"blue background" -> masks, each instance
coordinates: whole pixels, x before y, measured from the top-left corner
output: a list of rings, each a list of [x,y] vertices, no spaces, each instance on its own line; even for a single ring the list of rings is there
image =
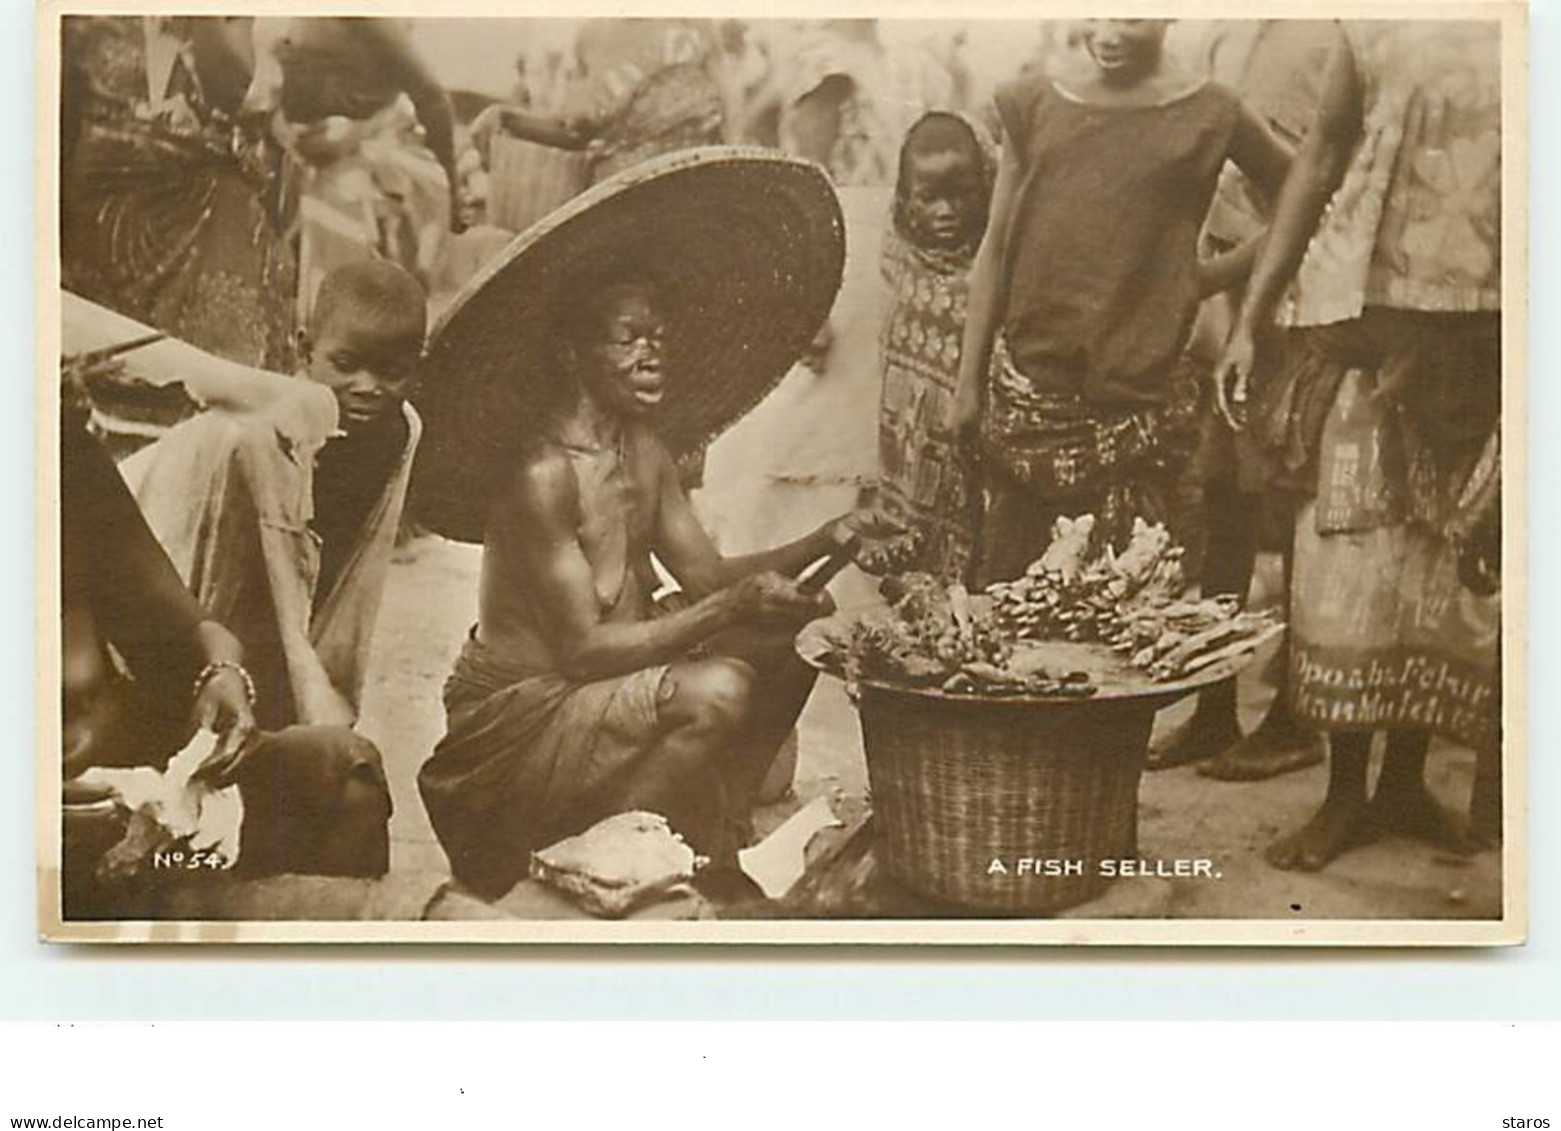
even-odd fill
[[[444,1019],[813,1018],[998,1019],[1561,1020],[1561,885],[1556,754],[1558,719],[1542,709],[1558,682],[1556,650],[1544,645],[1561,630],[1561,587],[1545,581],[1561,573],[1561,523],[1545,519],[1547,491],[1561,486],[1561,443],[1551,447],[1561,390],[1552,379],[1561,342],[1558,278],[1561,185],[1549,116],[1561,105],[1561,55],[1561,0],[1536,1],[1531,10],[1531,233],[1530,372],[1531,544],[1530,778],[1531,942],[1526,948],[1486,952],[1318,952],[1167,949],[1081,952],[813,951],[430,949],[384,947],[116,950],[48,948],[36,940],[34,879],[35,403],[34,335],[35,23],[28,3],[5,0],[0,11],[0,106],[7,107],[6,145],[0,148],[0,213],[14,264],[4,281],[0,434],[0,525],[10,552],[0,555],[4,627],[0,649],[0,718],[12,737],[0,762],[0,1020]]]

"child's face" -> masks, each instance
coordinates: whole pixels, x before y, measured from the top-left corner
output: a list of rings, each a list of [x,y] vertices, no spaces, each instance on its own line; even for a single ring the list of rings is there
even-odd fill
[[[308,377],[332,390],[339,404],[341,428],[349,432],[380,419],[387,412],[397,409],[410,389],[421,353],[424,328],[413,319],[382,316],[345,307],[336,312],[312,340],[306,338],[304,346]]]
[[[904,206],[904,217],[912,238],[921,247],[936,250],[950,250],[966,244],[980,222],[981,179],[975,158],[967,151],[949,151],[910,155],[908,161],[908,191]]]
[[[1152,71],[1160,59],[1163,43],[1169,24],[1167,20],[1120,19],[1084,21],[1080,29],[1081,39],[1103,80],[1110,82],[1132,83]]]

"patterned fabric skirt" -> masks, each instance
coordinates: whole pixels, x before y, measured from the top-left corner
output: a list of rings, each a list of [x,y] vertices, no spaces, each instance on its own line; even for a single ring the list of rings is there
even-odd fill
[[[1115,409],[1089,403],[1079,396],[1041,391],[1015,367],[1001,339],[994,347],[980,441],[985,497],[977,572],[980,585],[1017,576],[1047,549],[1056,517],[1089,514],[1096,516],[1098,531],[1120,550],[1127,543],[1135,517],[1166,524],[1176,542],[1191,541],[1192,510],[1185,486],[1185,472],[1197,445],[1202,387],[1196,367],[1185,359],[1172,371],[1169,394],[1162,404]]]
[[[1315,429],[1316,438],[1302,465],[1314,469],[1311,497],[1298,516],[1291,608],[1291,693],[1297,718],[1327,730],[1423,729],[1476,749],[1499,748],[1501,599],[1493,584],[1473,583],[1466,565],[1475,536],[1499,516],[1499,328],[1494,318],[1462,315],[1408,316],[1385,313],[1307,333],[1291,356],[1295,390],[1335,390],[1321,421],[1297,420],[1292,427]]]
[[[613,789],[652,744],[658,733],[656,698],[666,666],[660,665],[622,676],[585,683],[570,682],[555,672],[517,667],[469,638],[443,691],[449,729],[418,774],[418,788],[456,878],[484,896],[500,897],[527,874],[530,851],[582,830],[614,812]]]
[[[292,361],[292,268],[279,217],[272,215],[265,170],[244,168],[234,154],[206,136],[173,134],[146,122],[90,123],[76,147],[63,191],[62,248],[64,286],[75,293],[237,363],[286,373]]]
[[[973,468],[950,436],[946,424],[957,385],[965,311],[965,274],[932,271],[908,254],[901,256],[896,293],[886,318],[881,346],[883,379],[878,418],[878,475],[876,509],[897,532],[878,546],[874,572],[924,571],[948,582],[963,580],[972,557],[981,499]]]
[[[143,121],[89,123],[77,144],[62,189],[61,237],[62,283],[71,292],[238,364],[284,373],[292,370],[294,262],[283,232],[280,199],[261,167],[250,167],[210,136],[175,134]],[[180,386],[161,388],[109,380],[92,387],[97,422],[117,459],[138,449],[197,411]]]

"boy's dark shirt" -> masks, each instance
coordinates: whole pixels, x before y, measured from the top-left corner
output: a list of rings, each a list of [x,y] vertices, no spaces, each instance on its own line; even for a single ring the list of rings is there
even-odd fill
[[[320,572],[314,598],[314,612],[320,611],[358,545],[358,540],[405,451],[409,436],[409,427],[403,409],[397,404],[372,423],[361,427],[349,435],[333,438],[323,446],[317,459],[314,480],[314,530],[321,539]]]
[[[1091,404],[1122,407],[1163,403],[1171,392],[1171,371],[1188,337],[1198,305],[1197,242],[1241,110],[1238,98],[1212,81],[1160,106],[1107,106],[1079,103],[1061,94],[1046,77],[1005,84],[995,95],[1006,139],[1023,171],[1004,256],[1008,282],[1002,329],[1015,366],[1046,393],[1080,396]]]

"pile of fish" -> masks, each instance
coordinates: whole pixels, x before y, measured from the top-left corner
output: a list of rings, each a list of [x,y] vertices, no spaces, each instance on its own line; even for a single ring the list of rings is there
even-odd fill
[[[1120,554],[1094,545],[1094,516],[1058,519],[1049,548],[1019,579],[991,584],[984,594],[992,599],[1001,628],[1017,642],[1056,640],[1102,643],[1129,657],[1133,666],[1147,672],[1157,683],[1185,678],[1206,667],[1248,652],[1278,627],[1268,614],[1240,612],[1240,599],[1230,594],[1187,601],[1181,548],[1173,545],[1165,527],[1136,520],[1129,544]]]
[[[972,595],[961,585],[944,586],[928,574],[908,573],[887,578],[881,587],[890,607],[854,619],[846,636],[834,642],[848,682],[864,677],[911,687],[935,687],[952,694],[1090,696],[1096,685],[1085,672],[1053,672],[1030,656],[1016,654],[1014,634],[1002,623],[991,596]]]
[[[993,584],[974,595],[961,585],[944,586],[928,574],[910,573],[888,576],[880,586],[888,607],[854,619],[846,631],[831,636],[830,649],[849,681],[864,677],[911,687],[940,689],[951,694],[1087,697],[1097,691],[1096,679],[1086,672],[1060,670],[1044,645],[1060,641],[1103,645],[1119,653],[1154,682],[1175,681],[1252,650],[1278,630],[1279,624],[1266,614],[1242,612],[1234,595],[1187,600],[1181,548],[1174,545],[1164,527],[1136,520],[1129,543],[1120,554],[1096,544],[1094,516],[1058,519],[1047,551],[1018,578]]]

